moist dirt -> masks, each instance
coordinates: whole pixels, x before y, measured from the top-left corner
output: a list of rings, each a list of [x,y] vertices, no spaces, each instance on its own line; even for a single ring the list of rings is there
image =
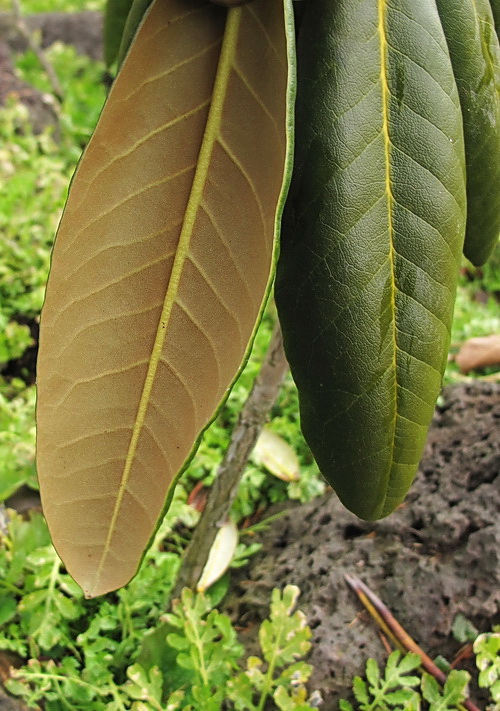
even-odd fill
[[[339,698],[349,698],[352,676],[362,673],[369,655],[381,662],[388,656],[376,627],[345,582],[345,574],[356,574],[382,599],[405,629],[431,657],[442,655],[452,661],[462,646],[452,635],[452,622],[460,612],[481,631],[488,631],[498,618],[500,597],[500,488],[500,384],[475,382],[445,389],[437,407],[418,474],[404,505],[380,522],[364,522],[344,509],[333,492],[306,505],[295,506],[257,537],[264,547],[235,578],[224,608],[239,628],[242,642],[255,653],[258,623],[267,616],[271,588],[294,584],[300,588],[299,608],[305,612],[312,631],[312,649],[307,661],[315,667],[309,688],[319,690],[323,698],[322,711],[337,710]],[[485,708],[479,691],[471,689],[478,705]]]

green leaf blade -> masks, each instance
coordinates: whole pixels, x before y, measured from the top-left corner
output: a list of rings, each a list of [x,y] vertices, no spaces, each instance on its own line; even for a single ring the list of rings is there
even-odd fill
[[[104,57],[106,65],[110,67],[116,59],[118,54],[123,33],[129,12],[134,0],[107,0],[104,15],[103,44],[104,44]]]
[[[464,0],[458,3],[436,0],[446,36],[459,92],[463,115],[467,173],[467,226],[463,253],[474,265],[481,265],[487,260],[497,243],[500,232],[500,45],[495,31],[493,14],[488,0]]]
[[[299,84],[296,117],[296,168],[287,205],[276,285],[276,295],[288,359],[299,391],[303,431],[322,472],[347,507],[363,519],[387,516],[403,499],[416,471],[446,362],[458,264],[463,243],[465,216],[464,152],[459,101],[446,43],[434,2],[403,0],[395,5],[386,0],[340,1],[310,0],[305,11],[298,48]]]

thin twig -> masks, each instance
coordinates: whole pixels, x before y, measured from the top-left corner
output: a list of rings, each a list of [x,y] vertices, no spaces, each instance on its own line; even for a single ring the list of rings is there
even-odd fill
[[[13,12],[17,27],[20,33],[26,40],[29,47],[35,54],[38,60],[46,73],[52,88],[53,93],[59,102],[61,103],[63,99],[63,91],[56,73],[51,63],[50,63],[41,47],[35,42],[31,33],[25,22],[22,12],[20,0],[12,0]]]
[[[226,520],[230,508],[236,494],[239,482],[244,472],[248,459],[277,396],[288,366],[283,349],[281,332],[278,323],[275,328],[264,360],[248,397],[240,413],[237,423],[234,427],[229,445],[209,493],[206,505],[184,557],[171,599],[179,598],[183,587],[195,588],[207,561],[209,553],[220,525]]]
[[[447,676],[435,664],[399,623],[386,606],[371,589],[356,576],[348,574],[345,578],[346,582],[354,591],[362,603],[375,620],[398,648],[403,651],[408,651],[416,654],[420,657],[422,667],[442,685],[446,684]],[[463,702],[463,706],[470,711],[480,711],[478,707],[468,699]]]

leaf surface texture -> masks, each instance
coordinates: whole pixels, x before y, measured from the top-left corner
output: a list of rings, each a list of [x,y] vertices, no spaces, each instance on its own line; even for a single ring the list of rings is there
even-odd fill
[[[101,594],[125,584],[134,575],[175,479],[237,374],[261,311],[271,273],[275,227],[286,173],[288,70],[285,14],[281,0],[261,0],[227,11],[202,0],[156,0],[145,18],[115,82],[95,132],[77,170],[56,240],[42,319],[38,371],[38,467],[43,505],[55,546],[68,569],[89,597]]]
[[[458,95],[443,31],[434,0],[307,0],[297,49],[298,77],[295,171],[285,212],[281,250],[277,273],[276,296],[287,355],[299,390],[302,428],[321,470],[346,506],[360,517],[370,519],[386,516],[403,499],[417,468],[446,362],[458,264],[464,237],[465,213],[465,173],[462,123]]]
[[[498,242],[500,231],[500,47],[494,26],[494,20],[488,0],[462,0],[458,4],[446,0],[436,0],[447,39],[460,97],[463,117],[467,173],[467,223],[464,250],[465,256],[477,266],[485,262]]]

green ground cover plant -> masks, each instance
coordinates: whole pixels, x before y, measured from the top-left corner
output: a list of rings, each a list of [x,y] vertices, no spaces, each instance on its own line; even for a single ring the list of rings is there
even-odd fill
[[[173,524],[182,514],[185,504],[179,499],[163,524],[149,552],[142,571],[128,587],[111,596],[97,600],[85,600],[80,589],[62,569],[60,561],[51,545],[46,525],[40,514],[33,514],[28,522],[13,514],[7,524],[0,551],[0,649],[7,650],[28,661],[7,684],[9,691],[22,697],[30,707],[56,711],[68,708],[112,711],[131,708],[137,711],[169,709],[220,711],[224,700],[233,700],[235,710],[262,711],[268,697],[275,697],[277,708],[308,711],[306,686],[312,668],[300,660],[308,652],[310,632],[303,614],[295,609],[299,591],[293,586],[272,593],[270,618],[261,625],[259,636],[263,659],[252,657],[243,662],[243,651],[228,617],[218,612],[214,606],[227,581],[207,595],[191,593],[187,588],[168,614],[169,581],[173,581],[180,561],[180,551],[164,550],[165,542]]]
[[[417,711],[424,708],[434,711],[449,711],[463,708],[462,704],[466,697],[469,674],[464,671],[452,670],[442,690],[434,677],[426,673],[417,673],[420,663],[419,655],[409,654],[401,658],[400,652],[394,651],[389,655],[385,669],[381,672],[375,660],[369,659],[366,665],[366,680],[356,676],[353,683],[353,690],[357,703],[356,707],[343,699],[340,703],[340,711],[354,711],[355,707],[359,711],[381,711],[387,709],[396,709],[400,711]]]
[[[54,0],[24,0],[21,4],[24,14],[34,14],[38,13],[53,12],[62,9],[54,4]],[[64,4],[64,11],[69,12],[76,12],[93,10],[96,11],[102,11],[105,4],[105,0],[66,0]],[[11,0],[0,0],[0,11],[8,12],[12,10],[12,4]]]

